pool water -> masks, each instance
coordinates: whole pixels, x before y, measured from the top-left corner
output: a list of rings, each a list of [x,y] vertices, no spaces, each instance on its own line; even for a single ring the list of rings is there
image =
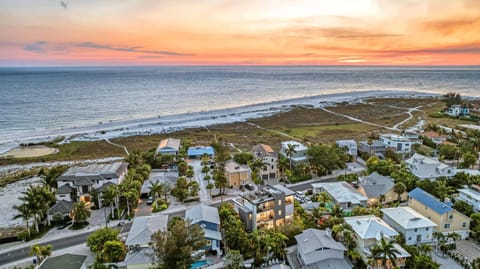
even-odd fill
[[[196,261],[191,265],[191,269],[201,268],[201,267],[209,264],[209,261],[207,260],[198,260],[200,261]]]

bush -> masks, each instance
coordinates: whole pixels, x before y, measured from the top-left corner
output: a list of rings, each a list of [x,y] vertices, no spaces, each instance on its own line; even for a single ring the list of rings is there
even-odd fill
[[[30,238],[29,234],[27,230],[26,230],[24,231],[23,231],[17,235],[18,239],[24,241],[28,241]]]
[[[159,212],[164,210],[168,208],[168,205],[164,199],[159,198],[153,203],[152,210],[153,213]]]

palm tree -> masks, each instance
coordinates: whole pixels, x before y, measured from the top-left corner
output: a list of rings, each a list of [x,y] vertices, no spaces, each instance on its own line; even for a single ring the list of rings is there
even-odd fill
[[[50,205],[55,199],[54,195],[46,187],[36,186],[31,186],[25,191],[21,193],[25,196],[18,199],[23,202],[24,205],[30,209],[31,215],[33,218],[34,226],[37,232],[39,232],[39,223],[43,218]]]
[[[157,181],[155,182],[151,182],[151,184],[149,188],[150,195],[152,196],[155,203],[155,206],[157,202],[157,198],[159,198],[162,192],[162,185]]]
[[[191,181],[193,176],[194,176],[194,172],[192,168],[189,166],[187,172],[186,170],[186,175],[189,180],[190,181]]]
[[[113,218],[114,214],[114,207],[118,207],[118,189],[116,185],[111,185],[104,191],[102,195],[105,203],[110,206],[111,211],[111,215]]]
[[[212,195],[212,190],[214,186],[214,184],[210,183],[208,183],[206,187],[209,191],[210,198]]]
[[[76,203],[75,203],[70,214],[73,224],[81,223],[85,223],[87,220],[91,215],[91,211],[90,209],[85,202],[81,201]]]
[[[423,254],[428,255],[430,254],[432,250],[432,246],[427,244],[422,244],[417,247],[419,252]]]
[[[161,189],[163,191],[161,191],[164,195],[164,199],[167,204],[168,202],[168,194],[170,193],[171,189],[169,184],[167,183],[160,183]]]
[[[330,196],[329,196],[327,192],[322,191],[322,192],[319,193],[317,197],[317,201],[325,206],[325,204],[332,202],[332,200]]]
[[[378,260],[382,258],[382,255],[380,249],[376,246],[375,246],[370,250],[370,254],[368,257],[369,264],[371,264],[371,267],[374,268],[379,268],[378,261]]]
[[[47,257],[51,256],[52,252],[52,245],[41,246],[37,244],[33,246],[32,246],[30,251],[30,255],[35,255],[39,264]]]
[[[395,248],[394,243],[393,241],[386,241],[382,234],[382,237],[375,247],[373,249],[377,248],[377,250],[381,255],[382,263],[382,267],[383,265],[385,269],[388,261],[386,260],[390,261],[394,268],[396,265],[396,261],[397,257],[400,253],[400,251]]]
[[[344,214],[344,212],[342,208],[335,204],[332,208],[331,213],[331,214],[333,217],[342,218]]]
[[[30,235],[29,221],[32,216],[32,212],[30,208],[29,208],[27,204],[22,204],[20,205],[14,205],[13,208],[14,209],[18,211],[18,214],[13,217],[13,219],[16,219],[21,218],[25,221],[29,237]]]
[[[472,260],[471,264],[471,268],[474,269],[480,269],[480,257],[477,257],[479,258],[474,258],[476,259]]]
[[[277,162],[277,166],[283,176],[285,174],[285,170],[288,168],[289,162],[287,158],[283,157],[283,155],[280,155],[278,158]]]
[[[405,184],[401,182],[396,182],[393,188],[393,189],[396,194],[397,192],[398,198],[398,202],[401,202],[401,196],[407,189],[406,185]]]
[[[292,167],[292,158],[293,154],[297,153],[296,149],[295,148],[299,145],[293,144],[287,144],[287,148],[285,149],[285,153],[289,159],[289,168],[291,171]]]
[[[266,165],[266,164],[262,159],[258,158],[250,162],[249,161],[249,166],[253,173],[252,174],[256,175],[256,178],[253,178],[254,182],[256,183],[261,182],[261,178],[259,176],[260,169],[263,169]]]

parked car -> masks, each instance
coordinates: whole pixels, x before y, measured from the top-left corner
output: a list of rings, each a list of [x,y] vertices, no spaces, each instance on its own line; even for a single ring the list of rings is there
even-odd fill
[[[70,221],[62,225],[57,228],[58,230],[62,230],[71,225],[73,223]]]
[[[248,183],[246,185],[245,183],[245,188],[251,191],[255,189],[253,185]]]
[[[153,203],[153,197],[151,196],[149,197],[148,197],[147,201],[147,205],[152,205]]]

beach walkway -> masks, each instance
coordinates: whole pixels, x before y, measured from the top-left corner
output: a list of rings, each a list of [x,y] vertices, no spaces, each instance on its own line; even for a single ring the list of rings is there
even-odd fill
[[[111,142],[108,138],[103,139],[109,144],[111,144],[111,145],[123,148],[127,155],[129,155],[129,153],[128,149],[124,146]]]

